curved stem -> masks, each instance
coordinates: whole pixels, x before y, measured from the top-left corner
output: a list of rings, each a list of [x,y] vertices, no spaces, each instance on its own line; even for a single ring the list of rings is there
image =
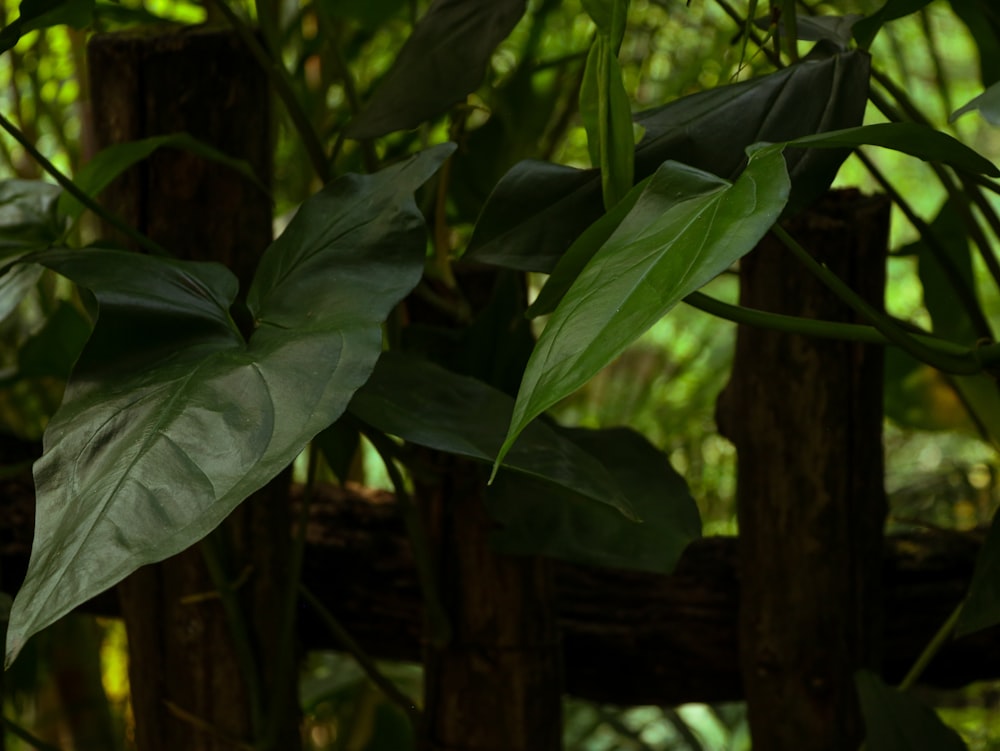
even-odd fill
[[[932,638],[903,679],[898,688],[904,691],[910,689],[916,682],[926,668],[942,647],[951,637],[959,618],[965,602],[964,598],[946,620]]]

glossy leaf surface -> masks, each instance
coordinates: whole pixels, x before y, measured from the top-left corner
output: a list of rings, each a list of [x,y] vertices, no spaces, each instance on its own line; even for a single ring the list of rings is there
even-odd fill
[[[781,148],[772,147],[753,152],[748,165],[735,184],[671,161],[662,166],[616,231],[594,256],[561,301],[541,335],[525,371],[508,434],[498,458],[498,464],[523,428],[534,418],[585,383],[689,293],[695,291],[752,249],[780,215],[788,199],[789,181]]]
[[[855,674],[855,681],[867,732],[865,744],[866,751],[964,751],[967,747],[958,734],[942,722],[934,710],[924,705],[911,695],[887,686],[875,675],[862,669]]]
[[[285,232],[264,254],[247,300],[257,326],[246,344],[228,316],[237,281],[225,267],[102,250],[48,252],[30,256],[92,291],[101,308],[97,324],[68,385],[64,402],[44,433],[44,456],[35,465],[39,519],[27,577],[15,601],[7,643],[8,665],[29,636],[141,566],[179,552],[205,536],[245,498],[281,471],[312,437],[335,420],[370,373],[381,351],[381,321],[421,277],[426,241],[422,217],[411,196],[453,149],[450,145],[431,150],[372,176],[340,178],[304,204]]]
[[[643,522],[637,525],[606,506],[590,503],[565,487],[555,487],[522,475],[502,471],[488,490],[487,501],[491,517],[504,526],[490,537],[495,548],[509,554],[543,555],[582,564],[666,574],[672,572],[684,548],[702,532],[698,510],[683,478],[671,467],[667,457],[638,433],[623,428],[604,430],[560,429],[557,434],[564,440],[569,440],[606,467]]]
[[[388,351],[383,355],[367,383],[355,395],[349,409],[353,415],[382,431],[416,444],[490,463],[501,445],[513,406],[511,397],[475,379],[453,373],[432,363]],[[603,464],[565,438],[551,426],[538,421],[525,431],[523,441],[506,456],[503,466],[509,470],[536,478],[544,485],[563,487],[578,499],[587,499],[611,506],[630,518],[635,519],[635,511]]]

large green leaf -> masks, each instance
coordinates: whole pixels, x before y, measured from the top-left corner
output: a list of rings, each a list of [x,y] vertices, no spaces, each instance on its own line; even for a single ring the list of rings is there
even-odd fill
[[[929,5],[932,0],[888,0],[874,13],[856,22],[853,27],[853,34],[856,41],[861,48],[867,49],[884,24],[916,12]]]
[[[29,256],[92,291],[101,308],[95,330],[75,368],[63,404],[46,429],[43,457],[34,465],[39,513],[27,577],[15,601],[7,643],[7,665],[13,660],[29,636],[142,565],[174,555],[206,535],[246,497],[280,472],[310,439],[342,414],[355,390],[366,381],[381,351],[381,323],[395,304],[416,285],[422,272],[426,243],[422,217],[411,195],[452,151],[452,146],[435,148],[375,175],[342,177],[305,203],[282,236],[265,252],[247,299],[256,327],[246,344],[229,317],[237,281],[227,269],[214,264],[188,263],[114,251],[50,251]]]
[[[435,0],[417,25],[362,113],[351,121],[344,132],[350,137],[360,139],[377,137],[395,131],[415,128],[421,123],[444,112],[482,84],[491,55],[496,47],[510,32],[525,13],[526,0]]]
[[[15,46],[21,37],[31,31],[52,26],[67,24],[79,29],[89,24],[93,14],[94,0],[22,0],[19,6],[19,15],[8,25],[0,31],[0,54]]]
[[[95,197],[117,177],[130,167],[146,158],[160,148],[173,148],[188,151],[204,158],[224,164],[243,174],[263,191],[268,190],[253,173],[252,169],[246,161],[233,158],[186,133],[173,133],[110,146],[96,154],[76,175],[74,182],[88,196]],[[69,193],[64,193],[59,200],[59,210],[72,219],[76,218],[84,211],[84,206]]]
[[[953,122],[964,114],[978,110],[985,120],[994,126],[1000,126],[1000,81],[988,87],[984,92],[978,95],[954,112],[949,118],[949,122]]]
[[[700,536],[701,526],[698,510],[683,478],[671,467],[667,457],[636,432],[623,428],[596,431],[560,429],[558,434],[562,440],[572,440],[583,451],[605,465],[643,523],[636,524],[604,505],[589,503],[565,487],[554,487],[529,477],[501,471],[488,491],[487,500],[491,516],[503,526],[490,537],[494,547],[504,553],[548,556],[583,564],[646,571],[665,574],[672,572],[684,548]]]
[[[963,751],[967,748],[958,733],[943,723],[935,712],[910,695],[887,686],[874,674],[863,669],[855,674],[855,681],[867,732],[865,751]]]
[[[811,58],[770,75],[684,97],[664,106],[634,115],[635,122],[645,129],[645,136],[635,150],[635,178],[641,180],[654,173],[664,161],[675,160],[723,177],[734,178],[745,163],[745,148],[758,141],[783,142],[808,134],[860,125],[868,94],[869,56],[857,51],[822,58]],[[513,167],[496,186],[477,222],[467,259],[521,270],[549,272],[573,241],[603,213],[599,170],[580,170],[537,161],[523,161]],[[805,205],[825,191],[847,152],[811,150],[790,150],[787,156],[793,187],[793,204]]]
[[[498,463],[530,420],[581,386],[686,296],[712,279],[753,248],[780,215],[788,198],[790,184],[781,148],[771,147],[752,152],[749,164],[735,184],[675,162],[664,163],[617,230],[590,261],[553,313],[528,363],[517,398],[508,435],[498,457]]]
[[[512,398],[478,380],[450,372],[432,363],[397,353],[384,353],[368,381],[355,395],[349,408],[351,414],[382,431],[423,446],[491,463],[501,445],[513,406]],[[578,499],[585,498],[616,508],[629,518],[636,519],[635,512],[604,465],[541,421],[525,431],[522,441],[506,458],[502,466],[515,472],[536,478],[546,485],[565,488]]]

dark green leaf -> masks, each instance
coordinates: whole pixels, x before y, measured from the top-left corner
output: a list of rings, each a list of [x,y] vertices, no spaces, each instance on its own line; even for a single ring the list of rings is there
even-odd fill
[[[372,29],[377,28],[402,11],[407,5],[406,0],[323,0],[322,4],[324,8],[331,16],[341,18],[349,18],[357,21],[366,27]]]
[[[949,122],[953,122],[964,114],[973,111],[979,111],[986,121],[995,126],[1000,126],[1000,81],[988,87],[985,91],[954,112],[949,118]]]
[[[995,513],[985,541],[979,552],[965,604],[956,627],[956,636],[962,636],[1000,623],[1000,513]]]
[[[42,267],[35,264],[20,264],[11,268],[0,276],[0,321],[12,313],[35,286],[43,271]]]
[[[102,250],[41,252],[26,259],[49,266],[93,292],[101,307],[97,325],[70,379],[62,406],[49,424],[44,437],[45,453],[35,466],[38,518],[28,573],[14,605],[7,647],[8,665],[29,636],[142,565],[171,556],[204,537],[246,497],[280,472],[317,433],[341,416],[355,390],[366,381],[381,351],[381,324],[393,306],[415,286],[422,273],[426,242],[422,217],[411,195],[452,151],[451,145],[430,150],[375,175],[342,177],[305,203],[284,233],[265,253],[247,298],[257,326],[246,344],[228,315],[237,281],[225,267]]]
[[[367,383],[355,395],[349,409],[353,415],[382,431],[416,444],[490,463],[494,460],[510,418],[513,402],[510,397],[477,380],[452,373],[428,362],[389,352],[384,353]],[[635,513],[604,466],[543,423],[537,422],[524,432],[523,440],[509,454],[502,465],[506,468],[570,490],[577,495],[610,505],[634,520]]]
[[[928,161],[941,162],[963,170],[995,177],[1000,176],[1000,169],[976,152],[945,133],[914,123],[882,123],[805,136],[790,141],[789,146],[832,148],[854,148],[864,145],[872,145],[894,150]]]
[[[470,2],[466,0],[435,0],[417,25],[362,113],[348,124],[345,134],[354,139],[374,138],[394,131],[414,128],[423,122],[444,112],[482,84],[490,58],[495,48],[510,32],[525,13],[525,0],[494,0],[490,2]]]
[[[314,440],[318,446],[326,462],[341,484],[349,480],[351,467],[360,446],[360,434],[356,427],[348,420],[338,420],[318,434]]]
[[[490,515],[504,527],[494,534],[491,541],[499,551],[513,554],[544,555],[577,563],[666,574],[672,572],[685,546],[700,536],[701,526],[697,507],[683,478],[674,471],[666,456],[636,432],[622,428],[596,431],[559,429],[558,435],[574,442],[597,462],[604,464],[643,522],[638,525],[605,506],[591,503],[563,487],[556,488],[528,477],[502,471],[489,489],[487,497]]]
[[[942,722],[935,712],[910,695],[887,686],[874,674],[864,669],[855,673],[855,682],[867,731],[865,745],[866,751],[964,751],[967,747],[958,734]]]
[[[96,154],[76,175],[74,182],[88,196],[95,197],[117,177],[130,167],[148,157],[157,150],[163,148],[173,148],[188,151],[196,155],[228,166],[250,179],[260,190],[267,192],[266,188],[255,175],[247,162],[230,157],[211,146],[185,133],[174,133],[110,146]],[[70,193],[64,193],[59,200],[59,211],[75,220],[85,209]]]
[[[862,16],[854,13],[842,15],[805,16],[801,15],[796,15],[796,38],[800,41],[820,41],[824,40],[834,43],[842,50],[846,50],[853,39],[852,32],[852,27]],[[780,37],[785,32],[782,24],[773,27],[771,16],[767,15],[755,20],[754,25],[758,28],[764,30],[771,30]]]
[[[645,136],[635,150],[635,177],[641,180],[652,174],[664,161],[675,160],[726,178],[734,178],[745,163],[745,148],[758,141],[783,142],[806,134],[860,125],[867,101],[869,57],[857,51],[818,59],[810,59],[770,75],[681,98],[665,106],[635,115],[635,121],[645,129]],[[467,259],[521,270],[549,272],[573,241],[603,213],[600,172],[596,170],[580,170],[527,160],[512,168],[493,191],[475,228]],[[791,149],[786,156],[793,185],[792,205],[802,207],[825,191],[847,153]]]
[[[975,42],[978,52],[981,80],[985,86],[1000,81],[1000,16],[997,12],[995,0],[951,0],[950,4],[955,13],[967,27]]]
[[[66,228],[66,221],[58,215],[57,205],[63,189],[48,182],[12,179],[0,181],[0,263],[31,250],[47,247],[58,242]]]
[[[879,10],[856,23],[853,28],[853,35],[859,46],[864,49],[868,48],[884,24],[916,12],[929,5],[932,0],[886,0]]]
[[[30,338],[18,349],[18,378],[52,377],[62,380],[67,379],[73,366],[79,357],[91,333],[91,327],[87,318],[70,303],[62,301],[39,332]]]
[[[694,292],[751,250],[778,218],[788,199],[789,179],[780,147],[757,149],[735,184],[671,161],[659,169],[628,216],[588,264],[561,301],[541,335],[525,371],[507,438],[498,456],[498,462],[530,421],[556,402],[575,391],[688,294]]]
[[[31,31],[58,25],[68,24],[76,28],[82,28],[91,22],[95,0],[22,0],[19,6],[19,16],[0,31],[0,54],[15,46],[21,37]]]

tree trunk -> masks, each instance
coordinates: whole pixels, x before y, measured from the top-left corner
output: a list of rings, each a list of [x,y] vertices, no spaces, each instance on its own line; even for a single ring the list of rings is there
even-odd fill
[[[732,378],[718,404],[720,431],[735,443],[738,459],[739,554],[741,574],[740,625],[741,666],[754,747],[776,751],[854,751],[865,735],[853,683],[853,672],[862,667],[878,669],[881,594],[882,538],[885,513],[881,435],[882,352],[880,348],[740,327]],[[889,212],[887,200],[862,198],[851,192],[828,195],[819,206],[787,224],[790,234],[872,304],[881,309]],[[769,235],[741,264],[741,304],[751,308],[832,321],[855,321],[855,315]]]
[[[295,705],[297,671],[287,665],[289,653],[282,655],[279,623],[287,590],[288,512],[286,476],[251,497],[212,536],[212,544],[195,547],[163,563],[140,570],[118,587],[130,642],[130,674],[139,750],[231,751],[234,743],[262,743],[258,748],[293,749],[300,746]],[[184,131],[232,156],[246,160],[265,184],[270,176],[269,102],[267,78],[234,34],[206,29],[94,36],[89,49],[95,133],[99,146]],[[234,170],[188,153],[164,148],[126,174],[105,192],[104,204],[180,258],[223,263],[237,274],[244,294],[260,255],[271,239],[271,199]],[[207,550],[223,569],[241,617],[229,617],[203,558]],[[247,638],[241,640],[232,620],[241,621]]]

